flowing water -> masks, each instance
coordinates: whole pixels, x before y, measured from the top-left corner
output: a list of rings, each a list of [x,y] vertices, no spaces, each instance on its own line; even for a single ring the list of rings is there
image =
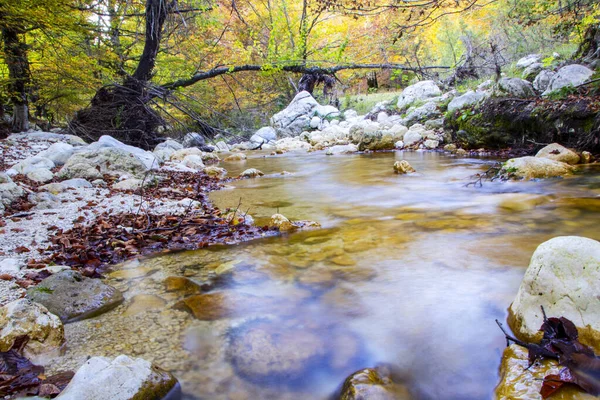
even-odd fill
[[[126,264],[109,277],[107,281],[125,292],[126,303],[101,317],[66,325],[68,352],[54,365],[75,368],[89,356],[127,354],[146,358],[175,373],[189,399],[327,399],[352,371],[388,362],[417,399],[491,399],[498,379],[498,368],[505,341],[494,320],[504,321],[533,251],[542,242],[559,235],[580,235],[600,240],[600,171],[591,169],[571,178],[531,182],[484,182],[482,187],[466,186],[474,174],[485,171],[494,161],[477,159],[458,159],[437,153],[399,152],[357,155],[289,154],[273,157],[255,154],[247,162],[222,164],[233,176],[250,167],[261,169],[267,176],[233,183],[233,187],[210,195],[217,206],[246,209],[260,225],[278,211],[293,220],[317,220],[324,229],[282,235],[235,246],[216,247],[198,251],[163,255]],[[407,159],[419,173],[407,176],[393,174],[392,165],[398,159]]]

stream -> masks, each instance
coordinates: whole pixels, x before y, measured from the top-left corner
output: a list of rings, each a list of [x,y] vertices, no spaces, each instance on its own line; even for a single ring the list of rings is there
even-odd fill
[[[124,292],[126,302],[109,313],[65,326],[68,348],[62,357],[53,361],[53,369],[76,368],[90,356],[126,354],[147,359],[170,371],[181,381],[186,399],[328,399],[353,371],[383,363],[393,364],[396,375],[410,390],[415,399],[491,399],[498,380],[498,369],[506,340],[494,320],[504,321],[533,251],[544,241],[560,235],[578,235],[600,240],[600,170],[593,166],[570,178],[526,182],[483,182],[483,187],[465,186],[496,162],[490,159],[458,158],[435,152],[396,152],[327,156],[322,152],[272,156],[253,151],[246,162],[220,163],[233,177],[249,167],[264,171],[265,177],[230,183],[231,187],[211,194],[211,198],[220,209],[241,207],[263,226],[277,211],[291,219],[318,221],[323,229],[297,232],[232,246],[216,246],[205,250],[166,254],[129,262],[115,268],[106,281]],[[392,168],[394,160],[406,159],[418,172],[410,175],[395,175]]]

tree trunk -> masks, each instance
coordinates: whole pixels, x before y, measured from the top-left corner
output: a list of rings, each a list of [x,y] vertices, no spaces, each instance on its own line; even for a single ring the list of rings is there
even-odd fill
[[[96,140],[103,135],[110,135],[127,144],[147,149],[153,148],[159,141],[157,127],[164,124],[164,120],[160,116],[149,104],[156,93],[150,93],[149,84],[152,77],[160,44],[164,24],[170,9],[176,2],[169,3],[165,0],[146,0],[146,28],[144,49],[134,74],[125,78],[122,85],[111,85],[99,89],[92,100],[90,107],[79,111],[71,123],[69,129],[72,133],[89,140]]]
[[[21,41],[18,32],[12,29],[4,28],[2,34],[4,47],[5,59],[9,72],[9,83],[8,87],[9,95],[13,107],[12,132],[19,132],[29,130],[28,107],[28,100],[27,95],[28,89],[31,83],[31,78],[28,59],[27,58],[26,44]]]
[[[600,59],[600,25],[590,25],[587,29],[585,33],[584,38],[578,49],[576,53],[576,57],[581,58],[586,62],[591,63],[596,59]]]

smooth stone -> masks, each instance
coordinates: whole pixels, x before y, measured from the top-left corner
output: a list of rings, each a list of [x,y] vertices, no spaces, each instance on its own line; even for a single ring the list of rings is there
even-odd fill
[[[203,172],[206,173],[208,176],[215,177],[220,179],[224,179],[227,175],[227,171],[226,169],[214,166],[204,167]]]
[[[560,177],[572,174],[573,170],[573,167],[565,163],[544,158],[527,156],[527,157],[514,158],[507,161],[500,172],[500,176],[507,178],[528,179],[545,178]]]
[[[572,165],[578,164],[580,160],[580,156],[575,152],[557,143],[552,143],[539,150],[535,157],[545,158],[566,163]]]
[[[184,277],[176,276],[171,276],[164,279],[165,290],[168,292],[177,292],[178,294],[189,295],[195,294],[201,292],[201,286],[188,278]]]
[[[49,277],[40,282],[37,286],[27,290],[27,298],[42,304],[51,312],[56,315],[64,322],[71,322],[93,317],[109,311],[123,302],[124,298],[120,291],[111,286],[105,284],[98,279],[93,279],[82,276],[79,272],[71,270],[65,270]]]
[[[588,238],[573,236],[563,236],[551,239],[538,246],[532,257],[515,299],[509,309],[509,324],[517,337],[528,342],[539,342],[543,334],[539,330],[543,322],[543,317],[540,306],[544,306],[547,317],[564,317],[570,319],[578,329],[581,342],[600,350],[600,303],[597,298],[600,286],[600,242]]]
[[[88,360],[79,368],[69,384],[56,399],[61,400],[158,400],[166,398],[165,396],[171,395],[170,399],[177,399],[181,395],[179,385],[174,376],[145,360],[131,358],[125,355],[121,355],[113,359],[102,357],[93,357]]]
[[[123,316],[130,316],[142,313],[148,311],[157,311],[165,309],[166,301],[163,299],[155,295],[145,294],[140,294],[133,297],[129,305],[123,314]]]
[[[292,224],[288,218],[281,214],[275,214],[273,215],[272,215],[268,225],[270,229],[271,228],[277,228],[281,231],[289,231],[294,229],[295,228]]]
[[[111,278],[118,279],[134,279],[147,276],[157,271],[158,270],[154,268],[141,266],[142,267],[123,269],[112,272],[108,274]]]

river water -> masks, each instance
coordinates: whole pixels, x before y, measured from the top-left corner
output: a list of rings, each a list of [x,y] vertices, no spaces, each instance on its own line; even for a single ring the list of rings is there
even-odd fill
[[[264,171],[265,177],[232,183],[231,188],[210,194],[219,208],[239,207],[253,216],[257,224],[265,224],[276,211],[293,220],[319,221],[323,229],[294,233],[233,246],[221,246],[199,251],[163,255],[126,263],[106,280],[125,292],[125,304],[97,318],[66,325],[68,350],[55,366],[76,368],[89,356],[127,354],[148,359],[173,372],[181,381],[187,399],[328,399],[351,372],[382,363],[393,364],[396,378],[401,379],[416,399],[492,399],[505,340],[494,319],[504,321],[533,251],[539,244],[555,236],[578,235],[600,240],[600,170],[590,168],[571,178],[531,182],[484,182],[482,187],[467,186],[473,175],[487,170],[495,161],[487,159],[463,159],[432,152],[384,153],[328,156],[321,153],[271,156],[254,152],[246,162],[222,164],[233,176],[250,167]],[[405,176],[393,174],[393,162],[404,158],[419,172]],[[201,288],[188,285],[176,291],[168,282],[182,282],[172,277],[184,277]]]

